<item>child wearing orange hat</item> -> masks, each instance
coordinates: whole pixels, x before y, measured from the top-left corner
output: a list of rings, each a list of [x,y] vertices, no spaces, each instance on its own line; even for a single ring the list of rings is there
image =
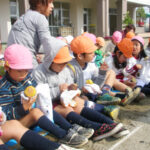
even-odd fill
[[[78,36],[73,40],[71,44],[71,48],[74,53],[75,59],[72,60],[69,64],[70,64],[74,67],[75,73],[72,73],[72,78],[73,76],[74,80],[78,85],[81,90],[84,86],[87,80],[93,80],[93,82],[97,84],[102,88],[102,92],[101,96],[98,97],[98,101],[97,102],[102,104],[103,103],[107,104],[105,103],[111,104],[115,102],[116,100],[117,102],[121,101],[121,104],[125,104],[122,102],[124,101],[127,101],[131,99],[133,95],[132,89],[122,83],[117,80],[116,80],[114,71],[110,70],[107,71],[108,67],[106,63],[102,64],[102,65],[100,68],[96,67],[94,63],[91,63],[91,59],[92,60],[94,56],[93,52],[90,53],[90,49],[93,45],[93,43],[91,43],[90,39],[80,36]],[[110,91],[111,87],[114,87],[122,92],[129,91],[127,95],[125,94],[126,95],[113,94],[117,97],[114,97],[110,96]],[[121,100],[117,98],[120,97],[124,100],[122,101]],[[70,70],[72,72],[73,72],[71,68]],[[97,97],[94,97],[94,101],[95,99]],[[92,98],[91,96],[90,99]]]
[[[33,71],[33,75],[37,82],[39,83],[48,82],[51,93],[52,101],[53,99],[53,104],[55,104],[54,110],[61,114],[63,116],[68,120],[73,123],[76,123],[81,125],[87,128],[93,128],[95,132],[93,140],[99,140],[115,134],[117,130],[122,127],[118,124],[114,123],[111,119],[100,113],[94,110],[84,106],[85,102],[85,100],[78,96],[73,97],[71,94],[71,96],[76,103],[75,107],[70,104],[69,105],[66,103],[62,103],[63,105],[60,104],[60,100],[62,95],[62,93],[67,92],[73,85],[75,90],[78,86],[74,84],[74,81],[70,73],[70,70],[66,67],[67,63],[71,60],[67,46],[66,48],[62,48],[59,52],[54,58],[50,58],[48,63],[48,61],[42,64]],[[93,44],[89,48],[88,50],[93,53],[94,51],[97,47],[94,45],[92,41],[89,41]],[[105,127],[104,123],[108,124]],[[88,40],[90,38],[84,37]],[[83,51],[86,49],[82,49]],[[102,134],[102,130],[104,131]],[[86,47],[86,42],[85,45]],[[92,117],[95,116],[94,118]]]
[[[126,38],[132,39],[135,35],[136,34],[132,32],[128,32],[126,35]]]
[[[130,79],[132,78],[127,78],[129,74],[127,72],[125,69],[127,66],[127,60],[130,58],[132,58],[133,46],[133,42],[132,44],[131,39],[125,38],[115,47],[114,53],[113,55],[106,58],[105,60],[108,64],[109,68],[114,70],[116,74],[116,78],[120,81],[128,85],[128,86],[135,85],[135,83]],[[132,92],[134,93],[131,99],[127,101],[124,101],[124,104],[128,104],[136,98],[139,94],[139,92],[135,91]]]
[[[99,66],[103,63],[104,59],[104,52],[100,49],[105,46],[105,42],[104,38],[100,37],[97,37],[96,40],[96,46],[98,47],[96,51],[95,52],[95,57],[94,61],[97,67],[101,67]]]

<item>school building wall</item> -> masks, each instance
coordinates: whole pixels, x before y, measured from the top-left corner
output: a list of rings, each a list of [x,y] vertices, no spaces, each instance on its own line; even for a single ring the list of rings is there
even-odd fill
[[[7,41],[8,35],[11,28],[10,15],[9,0],[0,0],[0,38],[3,43],[6,43]]]

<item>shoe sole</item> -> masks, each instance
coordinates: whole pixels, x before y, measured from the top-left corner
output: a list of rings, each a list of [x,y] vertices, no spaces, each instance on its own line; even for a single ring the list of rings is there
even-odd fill
[[[124,106],[130,104],[137,96],[138,98],[138,96],[140,93],[139,89],[135,89],[131,94],[133,95],[128,96],[132,98],[128,98],[127,101],[122,102],[121,104]]]
[[[110,113],[110,117],[114,120],[116,120],[117,119],[119,114],[120,108],[117,108]]]
[[[118,138],[122,137],[123,136],[128,135],[130,133],[129,130],[124,130],[126,131],[123,131],[120,133],[113,135],[113,137]]]
[[[65,144],[66,144],[71,147],[78,148],[83,147],[81,146],[85,145],[88,141],[87,137],[86,140],[84,142],[76,144],[62,143]]]
[[[109,132],[102,135],[100,135],[96,137],[93,138],[93,141],[97,141],[111,136],[118,132],[123,126],[122,122],[121,124],[120,122],[114,129]]]

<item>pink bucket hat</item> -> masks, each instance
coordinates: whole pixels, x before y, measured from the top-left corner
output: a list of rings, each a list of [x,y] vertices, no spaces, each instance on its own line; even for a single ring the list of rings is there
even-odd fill
[[[91,39],[94,43],[95,45],[96,43],[96,36],[95,35],[91,33],[86,32],[82,34],[82,35],[87,37]]]
[[[112,40],[113,39],[115,43],[119,43],[122,39],[122,35],[121,32],[117,31],[115,31],[112,36]]]
[[[32,61],[32,56],[30,51],[25,47],[21,45],[15,44],[14,44],[10,46],[5,50],[4,54],[5,64],[12,69],[20,70],[23,69],[31,69],[33,68]]]
[[[130,40],[134,41],[132,40],[136,40],[139,41],[144,47],[144,39],[140,36],[135,36]]]

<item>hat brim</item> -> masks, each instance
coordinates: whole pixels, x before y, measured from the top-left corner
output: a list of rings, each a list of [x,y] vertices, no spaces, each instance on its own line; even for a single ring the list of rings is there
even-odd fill
[[[62,59],[56,59],[52,61],[55,63],[60,63],[58,64],[65,63],[66,63],[72,60],[72,59],[71,55],[70,57]]]
[[[22,65],[22,66],[13,65],[9,65],[8,67],[15,70],[28,70],[33,69],[33,66]]]

